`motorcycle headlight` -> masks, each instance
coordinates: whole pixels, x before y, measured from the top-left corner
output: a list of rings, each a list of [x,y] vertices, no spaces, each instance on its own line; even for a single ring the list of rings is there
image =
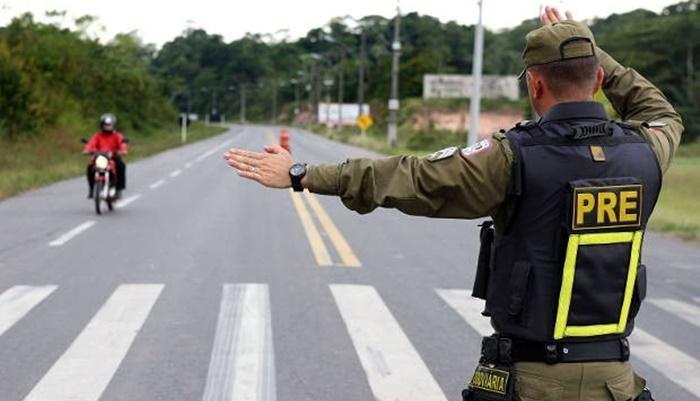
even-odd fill
[[[102,155],[98,155],[95,161],[95,164],[96,168],[101,169],[106,169],[108,166],[109,162],[108,158]]]

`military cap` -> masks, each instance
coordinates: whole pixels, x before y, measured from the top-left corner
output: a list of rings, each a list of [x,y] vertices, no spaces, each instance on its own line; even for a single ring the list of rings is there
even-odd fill
[[[518,78],[522,78],[527,68],[537,65],[595,55],[595,42],[593,34],[585,24],[575,21],[568,20],[543,26],[530,32],[526,35],[526,45],[522,55],[525,67]]]

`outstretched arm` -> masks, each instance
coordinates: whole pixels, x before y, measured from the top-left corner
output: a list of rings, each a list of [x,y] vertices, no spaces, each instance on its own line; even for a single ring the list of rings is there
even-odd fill
[[[346,207],[361,213],[368,213],[378,207],[395,208],[407,214],[436,217],[475,218],[493,214],[505,198],[510,180],[510,168],[512,157],[509,146],[502,136],[480,142],[476,147],[463,150],[452,148],[437,152],[429,157],[401,156],[378,159],[353,159],[337,165],[310,166],[302,184],[311,191],[319,194],[339,196]],[[291,184],[288,173],[289,167],[293,164],[291,155],[279,146],[269,146],[261,153],[232,149],[224,155],[227,162],[242,177],[253,180],[272,188],[288,188]]]

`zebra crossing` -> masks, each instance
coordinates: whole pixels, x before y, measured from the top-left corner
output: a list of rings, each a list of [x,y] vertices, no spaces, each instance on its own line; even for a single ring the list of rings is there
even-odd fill
[[[118,286],[68,347],[38,381],[25,397],[23,401],[96,401],[100,399],[140,333],[165,288],[164,284],[123,284]],[[455,389],[442,389],[421,355],[421,345],[410,339],[392,310],[374,286],[353,284],[330,284],[328,288],[365,376],[368,387],[377,401],[444,401]],[[205,401],[274,401],[279,397],[276,382],[275,352],[284,353],[273,344],[274,312],[271,305],[268,285],[259,283],[225,283],[222,287],[215,333],[212,344],[208,371],[201,398]],[[670,382],[697,397],[700,392],[700,381],[696,374],[700,369],[697,357],[684,352],[654,335],[642,322],[631,338],[634,356],[655,369]],[[3,335],[24,319],[31,319],[33,309],[40,305],[50,308],[51,298],[62,289],[54,285],[16,285],[0,293],[0,347]],[[465,335],[476,337],[491,334],[490,322],[481,315],[483,302],[471,297],[470,291],[461,289],[435,289],[432,293],[446,305],[445,312],[457,314],[466,325]],[[697,328],[700,305],[667,297],[648,300],[663,312],[673,314]]]

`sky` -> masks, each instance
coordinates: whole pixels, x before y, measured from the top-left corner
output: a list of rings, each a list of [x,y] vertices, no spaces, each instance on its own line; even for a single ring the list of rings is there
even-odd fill
[[[77,17],[88,14],[97,16],[104,29],[96,29],[91,33],[106,42],[117,33],[136,31],[145,43],[152,43],[159,47],[179,35],[187,28],[203,28],[208,32],[222,35],[227,42],[251,33],[273,34],[278,40],[284,38],[295,39],[306,34],[308,30],[325,25],[331,18],[346,15],[357,18],[367,15],[393,16],[396,12],[397,0],[252,0],[248,1],[234,0],[223,1],[211,0],[181,1],[145,0],[0,0],[0,26],[4,26],[14,17],[28,11],[33,13],[38,20],[45,21],[45,10],[68,11],[63,24],[70,26],[70,21]],[[681,0],[590,0],[586,1],[554,0],[547,2],[540,0],[483,0],[483,23],[488,28],[496,30],[516,26],[523,20],[537,16],[541,5],[555,5],[572,11],[577,19],[588,19],[643,8],[659,13],[666,5],[677,3]],[[400,0],[402,14],[414,11],[434,16],[445,22],[452,20],[469,25],[474,24],[478,17],[477,0]]]

